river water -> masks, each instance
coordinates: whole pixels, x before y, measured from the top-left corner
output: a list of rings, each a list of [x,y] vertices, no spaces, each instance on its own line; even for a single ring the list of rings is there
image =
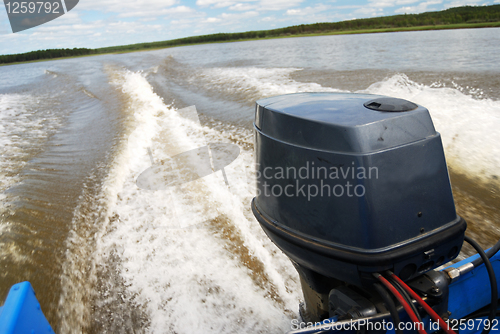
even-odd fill
[[[290,321],[297,317],[301,291],[298,276],[286,257],[268,240],[251,213],[253,145],[252,124],[255,100],[285,93],[316,91],[375,93],[408,99],[429,109],[437,130],[441,132],[458,211],[468,222],[468,233],[488,248],[500,237],[499,190],[500,136],[500,28],[479,29],[310,37],[189,46],[137,53],[98,56],[0,67],[0,299],[4,299],[12,283],[31,280],[48,320],[58,333],[144,332],[163,333],[281,333],[290,329]],[[228,187],[221,172],[178,186],[156,191],[138,188],[136,178],[153,163],[216,141],[239,145],[240,156],[225,169]],[[461,257],[472,253],[467,247]]]

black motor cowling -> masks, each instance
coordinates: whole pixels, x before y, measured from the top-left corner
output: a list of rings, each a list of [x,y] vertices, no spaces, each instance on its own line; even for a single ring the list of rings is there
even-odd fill
[[[405,100],[365,94],[321,93],[299,93],[268,98],[257,101],[255,119],[255,148],[257,172],[257,194],[252,203],[253,212],[264,230],[271,239],[293,262],[304,280],[311,286],[318,283],[306,276],[330,278],[358,286],[367,286],[373,282],[372,273],[391,270],[405,280],[412,278],[455,258],[462,246],[466,224],[456,213],[440,135],[435,130],[427,109]]]

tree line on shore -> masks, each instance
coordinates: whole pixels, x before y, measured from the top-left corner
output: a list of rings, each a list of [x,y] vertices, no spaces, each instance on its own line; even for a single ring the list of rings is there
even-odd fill
[[[469,6],[457,7],[435,12],[427,12],[419,14],[406,14],[363,19],[359,19],[337,22],[330,22],[310,24],[305,24],[277,29],[236,33],[223,33],[195,36],[164,41],[117,46],[94,49],[84,48],[39,50],[26,53],[0,56],[0,63],[7,63],[31,61],[35,60],[88,55],[151,49],[211,42],[221,42],[251,39],[270,38],[295,35],[303,35],[328,33],[385,29],[389,28],[402,29],[410,27],[437,26],[500,22],[500,5],[493,5],[489,6]]]

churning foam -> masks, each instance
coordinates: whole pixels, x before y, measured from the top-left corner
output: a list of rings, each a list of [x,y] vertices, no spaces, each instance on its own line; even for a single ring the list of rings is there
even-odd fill
[[[43,107],[42,103],[37,98],[27,94],[0,94],[0,215],[9,209],[9,200],[4,192],[9,188],[21,181],[19,174],[28,161],[42,149],[48,137],[55,132],[58,127],[62,124],[61,118],[56,115],[52,110]],[[14,241],[0,244],[0,253],[5,256],[9,256],[19,262],[26,259],[19,257],[17,249],[19,247]],[[0,234],[9,230],[11,226],[10,223],[0,221]]]
[[[293,68],[270,68],[248,67],[224,67],[222,68],[210,68],[201,70],[200,74],[191,79],[191,83],[201,82],[206,90],[217,89],[220,93],[228,95],[240,94],[245,96],[250,101],[255,101],[261,98],[270,96],[300,92],[339,92],[340,90],[328,87],[324,87],[316,83],[304,83],[293,80],[290,76],[290,74],[301,69]]]
[[[0,94],[0,157],[0,192],[4,191],[10,186],[19,181],[18,174],[21,169],[31,158],[42,150],[49,136],[53,134],[62,124],[62,115],[56,113],[58,112],[50,107],[53,98],[46,96],[41,96],[37,97],[25,94]]]
[[[246,130],[222,123],[217,129],[202,126],[197,122],[182,116],[154,93],[144,74],[115,71],[115,85],[120,88],[128,106],[129,121],[124,146],[116,157],[104,185],[99,202],[105,206],[105,225],[95,234],[96,253],[92,254],[98,266],[116,266],[123,283],[120,287],[106,286],[111,290],[126,289],[127,293],[148,317],[147,331],[184,333],[283,332],[290,329],[290,320],[296,316],[301,291],[296,272],[289,260],[269,240],[253,217],[249,207],[253,194],[249,186],[253,162],[252,133]],[[499,140],[499,102],[467,95],[456,88],[434,87],[417,84],[401,73],[371,86],[363,93],[381,94],[408,99],[430,109],[437,130],[441,132],[448,161],[468,173],[487,178],[493,176],[500,165],[496,144]],[[139,189],[134,181],[142,172],[151,166],[150,151],[156,163],[178,154],[204,146],[211,142],[232,142],[240,145],[241,155],[225,169],[230,187],[226,186],[220,172],[186,184],[159,191]],[[319,91],[340,91],[313,83],[301,83],[289,78],[296,69],[272,69],[250,67],[203,69],[192,78],[208,91],[242,96],[247,100],[288,93]],[[110,291],[101,291],[100,302],[120,294]]]
[[[374,84],[367,88],[365,92],[386,95],[406,99],[424,106],[429,110],[437,131],[441,133],[447,161],[454,169],[473,177],[479,177],[485,182],[496,181],[499,176],[500,160],[500,107],[500,102],[485,98],[481,99],[476,98],[477,94],[470,95],[463,93],[461,87],[437,87],[420,84],[412,81],[404,74],[397,74],[387,79]]]
[[[33,100],[31,96],[16,94],[6,95],[0,94],[0,157],[0,191],[3,192],[10,186],[18,181],[17,173],[26,162],[29,148],[31,144],[36,144],[37,137],[43,138],[45,134],[40,124],[43,119],[36,118],[33,112],[28,111],[28,107]]]
[[[496,181],[500,176],[498,172],[500,165],[500,101],[483,98],[481,92],[473,89],[466,92],[461,86],[445,87],[436,83],[429,86],[412,81],[404,74],[397,74],[372,85],[365,90],[357,92],[384,95],[406,99],[422,105],[429,109],[437,131],[441,133],[444,147],[448,163],[457,171],[464,173],[470,176],[482,178],[483,182]],[[203,69],[200,75],[193,77],[192,81],[199,81],[209,89],[216,89],[228,95],[243,94],[247,100],[254,101],[263,97],[300,92],[341,92],[341,90],[322,86],[316,83],[304,83],[293,80],[290,74],[301,69],[293,68],[228,67]]]
[[[120,153],[109,176],[108,215],[114,219],[98,236],[97,251],[102,263],[111,262],[116,255],[119,259],[119,272],[129,293],[135,296],[135,302],[145,309],[149,320],[148,331],[186,333],[283,332],[290,329],[290,319],[296,316],[300,290],[295,271],[287,258],[269,241],[252,216],[249,206],[252,195],[248,190],[247,174],[252,165],[252,151],[241,148],[242,154],[225,169],[231,188],[226,187],[220,172],[192,182],[164,190],[150,191],[137,188],[135,178],[151,165],[148,147],[157,162],[180,153],[203,146],[208,142],[227,142],[237,137],[245,139],[251,134],[235,130],[221,133],[180,116],[175,109],[167,105],[156,95],[143,75],[139,73],[127,72],[120,74],[115,83],[120,86],[127,101],[130,114],[130,130],[126,147]]]

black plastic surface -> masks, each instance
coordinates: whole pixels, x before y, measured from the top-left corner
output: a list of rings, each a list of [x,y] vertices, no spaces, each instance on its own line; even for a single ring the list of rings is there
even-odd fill
[[[257,102],[255,124],[255,152],[257,167],[257,195],[252,204],[253,212],[268,235],[294,262],[319,273],[358,285],[371,280],[371,272],[390,269],[408,279],[433,268],[457,256],[462,244],[466,224],[456,213],[440,135],[435,131],[427,109],[407,101],[367,94],[301,93],[268,98]],[[387,112],[367,108],[374,100],[382,106],[391,104],[400,109],[416,108],[402,112]]]
[[[416,109],[418,108],[418,105],[409,101],[402,99],[386,97],[378,98],[364,103],[364,107],[374,110],[386,112],[404,112]]]

